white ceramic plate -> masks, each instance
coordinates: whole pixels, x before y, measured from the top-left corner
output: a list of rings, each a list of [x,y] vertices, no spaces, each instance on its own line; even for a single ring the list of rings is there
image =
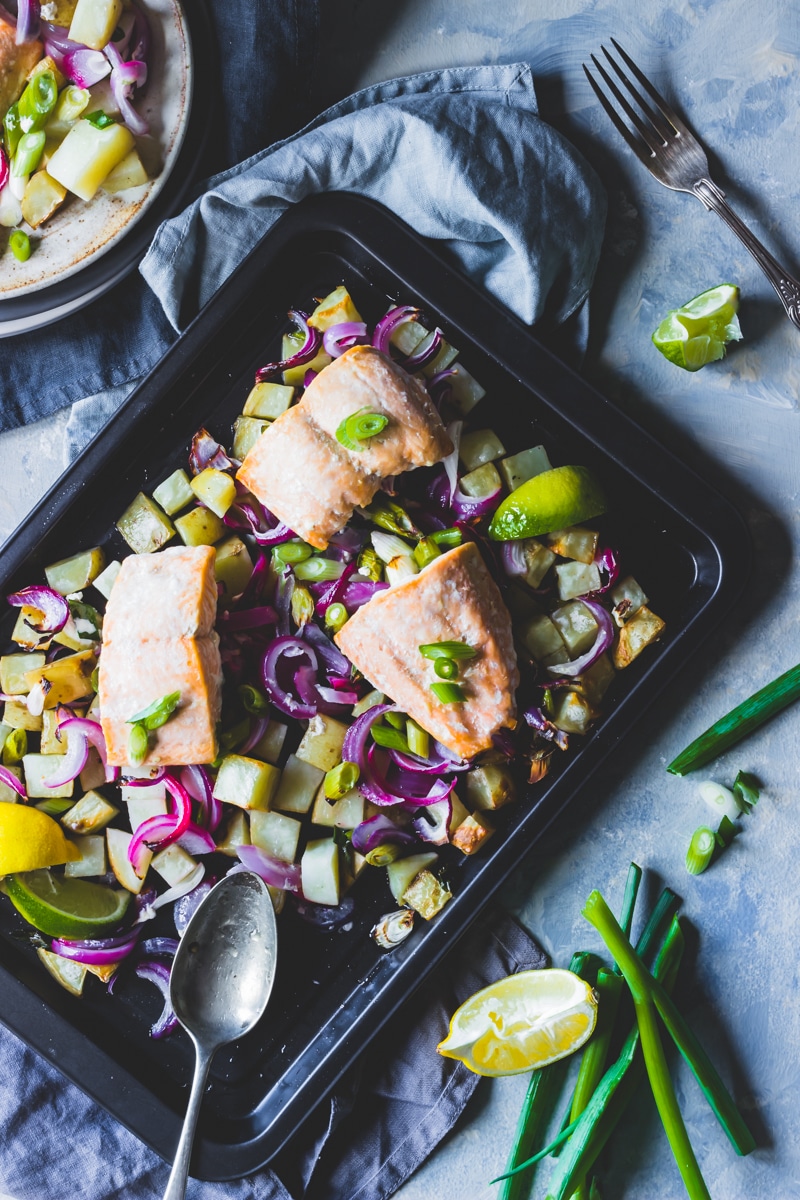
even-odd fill
[[[27,262],[21,263],[5,252],[0,280],[0,303],[39,291],[76,273],[113,248],[152,206],[174,167],[188,126],[193,86],[193,63],[191,45],[185,14],[177,0],[140,0],[151,27],[151,46],[148,58],[148,80],[144,89],[134,97],[134,104],[150,123],[150,134],[136,142],[151,179],[146,185],[113,196],[100,190],[90,203],[71,195],[58,212],[30,236],[36,247]],[[108,83],[104,81],[92,90],[95,94]]]

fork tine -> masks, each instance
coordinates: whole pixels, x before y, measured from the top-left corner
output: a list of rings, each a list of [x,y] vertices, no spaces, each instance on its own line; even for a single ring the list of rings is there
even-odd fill
[[[593,90],[603,108],[624,140],[645,166],[650,169],[653,153],[643,142],[622,120],[584,63],[582,67]]]
[[[606,46],[602,46],[603,53],[617,76],[643,112],[645,119],[649,121],[658,136],[661,145],[665,145],[675,136],[674,131],[658,112],[654,110],[613,57]]]
[[[643,121],[640,115],[632,106],[603,66],[593,54],[592,62],[607,86],[628,118],[634,126],[649,149],[653,156],[665,145],[665,140],[657,130]]]
[[[672,126],[676,133],[689,137],[694,136],[645,75],[616,40],[612,36],[611,43],[662,114]],[[620,77],[624,79],[615,63],[605,51]]]

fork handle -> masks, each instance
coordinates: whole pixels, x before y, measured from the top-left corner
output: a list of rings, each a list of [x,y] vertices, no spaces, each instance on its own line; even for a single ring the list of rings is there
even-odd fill
[[[721,189],[708,178],[701,178],[693,185],[692,192],[709,211],[714,211],[739,238],[755,259],[776,291],[789,318],[796,327],[800,328],[800,282],[786,271],[730,207]]]

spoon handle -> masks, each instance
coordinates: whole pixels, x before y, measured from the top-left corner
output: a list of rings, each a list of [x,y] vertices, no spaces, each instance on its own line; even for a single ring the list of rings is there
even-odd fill
[[[196,1061],[192,1087],[183,1126],[168,1183],[163,1200],[184,1200],[189,1170],[193,1142],[208,1073],[214,1050],[210,1051],[196,1044]]]

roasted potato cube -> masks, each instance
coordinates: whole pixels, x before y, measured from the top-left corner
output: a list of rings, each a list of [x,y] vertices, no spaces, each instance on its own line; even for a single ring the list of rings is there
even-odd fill
[[[617,625],[622,626],[636,614],[640,608],[648,603],[648,597],[635,579],[631,576],[627,576],[617,582],[610,591],[610,595],[614,603],[613,615]]]
[[[184,544],[189,546],[212,545],[221,539],[227,531],[226,527],[221,519],[207,508],[198,507],[175,519],[175,528]]]
[[[250,845],[248,814],[241,810],[232,814],[225,825],[224,834],[221,840],[217,842],[217,851],[233,858],[237,857],[237,848],[242,845]]]
[[[252,575],[253,565],[247,546],[240,537],[235,535],[216,545],[215,576],[217,582],[224,585],[223,600],[229,600],[243,592]]]
[[[194,871],[197,866],[197,861],[178,844],[174,843],[153,856],[151,866],[167,883],[171,887],[178,884]]]
[[[593,645],[597,637],[597,623],[590,609],[578,600],[573,600],[557,609],[551,614],[551,618],[558,629],[572,659],[577,658]]]
[[[425,852],[418,854],[398,859],[387,865],[387,876],[391,892],[398,903],[404,903],[403,898],[407,889],[419,873],[438,861],[438,855],[434,852]]]
[[[219,517],[223,517],[230,507],[236,496],[236,483],[230,474],[213,468],[206,468],[191,480],[190,485],[197,498],[209,509]]]
[[[21,203],[23,217],[32,228],[36,229],[54,213],[66,197],[66,188],[52,178],[46,170],[42,169],[34,173],[30,178],[25,188]]]
[[[473,768],[464,776],[464,791],[467,804],[478,810],[496,810],[516,799],[516,787],[512,773],[507,767],[493,764]]]
[[[558,629],[550,617],[542,613],[537,613],[522,624],[519,629],[519,636],[524,646],[537,662],[542,662],[554,655],[560,655],[560,661],[565,661],[568,657],[565,645]]]
[[[567,563],[556,566],[555,571],[558,581],[559,596],[562,601],[574,599],[593,591],[598,590],[601,586],[601,580],[598,567],[593,564],[587,564],[577,561],[572,561]]]
[[[155,552],[168,542],[175,534],[175,528],[167,516],[155,502],[143,493],[139,493],[117,522],[117,528],[124,539],[133,551],[138,554]]]
[[[547,534],[547,541],[555,553],[562,557],[581,562],[587,565],[593,563],[597,548],[598,538],[598,532],[578,526],[568,528]]]
[[[41,736],[40,753],[50,755],[65,755],[67,748],[67,738],[65,734],[60,740],[57,734],[59,723],[58,712],[54,709],[47,709],[42,713],[43,725]]]
[[[616,673],[608,656],[604,653],[592,666],[582,673],[579,679],[580,689],[586,697],[590,704],[596,708],[599,706],[608,688],[613,681]]]
[[[104,191],[113,194],[122,192],[134,187],[142,186],[148,182],[148,174],[135,147],[113,168],[104,181],[102,186]]]
[[[68,705],[74,701],[93,694],[91,683],[92,675],[97,665],[97,658],[92,648],[57,660],[40,668],[28,672],[26,679],[32,690],[39,685],[44,694],[44,708],[55,708],[60,704]]]
[[[70,809],[61,818],[61,822],[64,827],[75,834],[82,835],[98,832],[106,827],[119,813],[119,809],[107,801],[99,792],[89,791]]]
[[[318,304],[309,318],[309,325],[323,332],[333,325],[345,322],[362,322],[363,320],[354,303],[346,287],[342,285],[335,289]]]
[[[535,538],[525,539],[521,542],[526,568],[524,579],[531,588],[538,588],[547,572],[555,561],[556,555]]]
[[[454,374],[448,377],[449,392],[447,396],[447,401],[450,407],[460,417],[466,417],[485,395],[485,390],[461,364],[452,364]],[[401,333],[407,327],[402,324],[396,333]],[[393,336],[391,341],[396,344]]]
[[[301,875],[303,896],[308,900],[316,903],[337,906],[340,898],[340,864],[339,849],[333,838],[322,839],[309,841],[301,859]]]
[[[466,470],[470,472],[485,464],[493,461],[505,455],[505,447],[492,429],[483,429],[462,435],[459,450],[459,457]]]
[[[348,727],[334,718],[323,714],[319,714],[312,718],[296,752],[297,757],[327,773],[341,761],[343,743]]]
[[[443,339],[441,346],[435,357],[422,368],[422,374],[429,379],[441,371],[449,367],[459,354],[459,350]],[[432,342],[435,336],[435,330],[420,342],[415,352],[421,354],[428,348],[428,344]]]
[[[288,759],[282,773],[272,807],[285,812],[305,813],[309,811],[324,777],[324,771],[292,754]]]
[[[479,498],[490,496],[501,488],[502,482],[496,468],[493,463],[489,462],[463,476],[460,481],[460,486],[463,492],[470,497]]]
[[[171,516],[180,511],[195,500],[195,494],[191,486],[189,478],[184,470],[177,469],[153,490],[153,498],[166,513]]]
[[[27,675],[32,672],[41,670],[45,666],[46,658],[45,653],[22,653],[7,655],[0,657],[0,690],[7,694],[18,695],[26,695],[30,690],[30,685],[27,681]]]
[[[9,785],[0,781],[0,803],[16,803],[19,799],[18,793]],[[22,769],[17,766],[6,767],[17,779],[22,779]]]
[[[269,809],[281,779],[281,772],[274,766],[246,756],[232,754],[225,757],[219,769],[213,792],[215,798],[244,809],[254,809],[265,810]]]
[[[48,586],[62,595],[67,596],[82,590],[89,585],[98,577],[105,567],[105,554],[99,546],[57,562],[45,567],[45,574]]]
[[[267,730],[257,744],[250,751],[250,755],[276,765],[280,756],[288,730],[287,726],[276,721],[270,720]]]
[[[303,386],[306,373],[310,370],[318,373],[332,361],[331,356],[321,349],[314,359],[307,363],[284,371],[282,375],[283,383],[288,386],[297,387]],[[281,356],[284,360],[295,354],[303,345],[305,338],[301,331],[285,335],[282,339],[282,349]]]
[[[48,173],[54,181],[86,201],[90,201],[114,167],[124,159],[134,145],[133,135],[127,127],[117,122],[100,129],[88,120],[80,119],[72,127],[60,145],[50,158],[47,165]]]
[[[626,667],[649,645],[659,638],[665,627],[665,622],[646,606],[642,606],[634,616],[619,630],[618,639],[612,650],[613,665],[618,669]]]
[[[295,389],[285,385],[266,382],[256,383],[249,394],[244,406],[242,415],[247,418],[259,418],[271,421],[277,418],[291,406],[295,393]]]
[[[81,836],[70,839],[80,854],[80,858],[72,862],[65,864],[64,875],[81,878],[101,876],[105,874],[107,869],[105,836]]]
[[[122,0],[77,0],[68,35],[70,40],[90,47],[95,50],[101,50],[110,40],[118,23],[123,10]]]
[[[110,596],[114,583],[121,568],[121,562],[118,560],[114,560],[93,580],[93,585],[107,600]]]
[[[276,812],[266,811],[253,811],[250,815],[250,839],[252,844],[271,856],[287,863],[294,863],[302,825],[297,819]]]
[[[513,491],[535,476],[553,468],[544,447],[540,445],[523,451],[503,459],[499,464],[499,471],[509,490]]]
[[[234,423],[234,434],[232,448],[233,456],[238,460],[242,461],[272,422],[266,419],[253,418],[248,416],[239,416]]]
[[[466,818],[469,814],[467,809],[460,799],[455,791],[450,795],[451,805],[451,817],[448,830],[449,835],[452,840],[452,835],[458,827]]]
[[[52,642],[52,634],[38,632],[32,628],[32,624],[40,621],[43,615],[38,609],[25,605],[19,609],[17,618],[10,639],[26,650],[47,650]]]
[[[555,692],[553,723],[557,728],[567,733],[586,734],[591,723],[599,714],[586,697],[577,691],[569,690]]]
[[[474,854],[492,835],[495,831],[489,820],[484,814],[468,815],[459,825],[450,838],[454,846],[467,856]]]
[[[29,798],[43,799],[48,798],[61,799],[73,796],[74,784],[73,780],[54,788],[49,787],[46,781],[62,770],[62,758],[58,756],[37,754],[27,754],[22,758],[26,790]]]
[[[136,874],[128,856],[128,849],[133,835],[124,830],[108,827],[106,831],[106,838],[108,858],[111,869],[121,886],[133,894],[139,894],[152,859],[152,852],[147,848],[142,854],[142,876]]]
[[[347,829],[352,830],[364,820],[364,798],[358,790],[354,789],[349,792],[338,801],[332,802],[325,796],[324,788],[320,788],[316,796],[311,816],[312,823],[325,827]]]
[[[3,722],[12,729],[23,729],[30,732],[41,732],[43,727],[43,719],[41,715],[35,715],[29,712],[27,706],[23,703],[9,701],[4,705],[3,716]]]
[[[420,872],[405,891],[403,898],[403,903],[414,910],[426,920],[432,919],[453,897],[447,886],[427,869]]]

